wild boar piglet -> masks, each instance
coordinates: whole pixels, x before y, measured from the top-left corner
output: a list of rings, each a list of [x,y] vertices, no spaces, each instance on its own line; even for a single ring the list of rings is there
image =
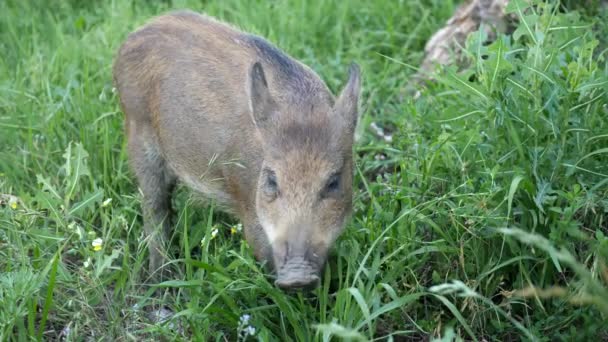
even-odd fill
[[[149,268],[152,273],[165,263],[165,239],[170,230],[171,192],[177,181],[217,202],[240,219],[244,226],[244,234],[257,259],[268,261],[277,273],[275,285],[287,289],[311,288],[317,285],[329,249],[343,230],[352,210],[353,136],[358,116],[357,106],[360,90],[360,71],[356,64],[351,64],[348,81],[338,97],[334,97],[324,82],[308,67],[284,53],[262,38],[243,32],[210,17],[189,11],[177,11],[157,17],[129,35],[119,51],[112,71],[125,119],[129,160],[143,195],[142,207],[146,234],[155,236],[149,242]]]

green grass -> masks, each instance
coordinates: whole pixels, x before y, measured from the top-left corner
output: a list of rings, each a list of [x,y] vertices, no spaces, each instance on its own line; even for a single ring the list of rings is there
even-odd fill
[[[526,10],[523,1],[512,1],[513,10],[522,21],[513,37],[504,35],[489,45],[479,33],[471,36],[465,48],[470,68],[438,70],[437,79],[415,99],[401,92],[421,61],[425,42],[450,17],[457,3],[442,0],[264,1],[7,1],[0,2],[0,257],[0,339],[128,340],[157,339],[234,340],[249,326],[255,328],[254,339],[265,340],[395,339],[538,340],[544,341],[606,339],[608,307],[608,78],[608,13],[596,1],[583,8],[571,1],[569,13],[543,5]],[[256,262],[240,233],[229,233],[237,221],[209,206],[200,206],[188,191],[180,190],[174,204],[179,213],[171,253],[180,276],[161,284],[149,284],[141,275],[148,254],[140,216],[140,197],[126,161],[121,115],[111,81],[112,57],[127,33],[151,17],[174,7],[204,11],[266,37],[316,70],[335,92],[344,83],[349,62],[356,60],[363,68],[364,86],[356,175],[355,215],[337,243],[320,288],[310,295],[288,295],[275,288]],[[377,138],[370,127],[372,121],[392,131],[392,143]],[[150,313],[161,308],[169,309],[170,319],[162,324],[150,319]],[[91,247],[96,237],[104,240],[100,252]]]

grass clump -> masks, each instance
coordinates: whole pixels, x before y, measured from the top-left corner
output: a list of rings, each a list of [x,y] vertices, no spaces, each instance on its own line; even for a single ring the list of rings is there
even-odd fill
[[[106,339],[285,340],[375,339],[562,340],[606,338],[608,234],[608,118],[607,9],[598,5],[582,9],[568,3],[511,1],[509,8],[520,20],[515,33],[488,43],[482,33],[473,34],[464,47],[468,68],[442,68],[419,97],[400,100],[401,90],[421,58],[425,41],[451,15],[456,4],[449,1],[252,2],[248,1],[125,1],[94,4],[69,1],[42,4],[8,0],[0,3],[0,214],[0,340],[49,339]],[[188,192],[179,191],[175,203],[178,214],[172,249],[173,263],[181,273],[173,280],[150,286],[139,276],[148,255],[140,217],[140,197],[126,164],[122,120],[111,81],[112,57],[127,33],[155,14],[183,7],[206,12],[266,37],[316,70],[334,90],[341,86],[349,62],[355,58],[363,67],[365,89],[356,172],[355,216],[338,242],[320,287],[313,295],[287,295],[274,287],[253,258],[234,220],[211,207],[196,205]],[[378,139],[369,127],[372,121],[392,133],[392,141]]]

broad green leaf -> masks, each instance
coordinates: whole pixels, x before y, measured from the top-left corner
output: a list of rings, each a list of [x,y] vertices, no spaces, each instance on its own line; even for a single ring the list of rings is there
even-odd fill
[[[511,184],[509,191],[507,200],[508,200],[507,218],[511,217],[512,206],[514,195],[518,187],[519,183],[523,180],[522,176],[518,175],[512,179]]]
[[[68,146],[63,156],[65,160],[63,168],[66,178],[65,182],[67,187],[66,200],[70,200],[73,198],[79,179],[83,176],[91,175],[90,174],[87,163],[88,154],[80,143],[75,143],[72,149],[72,141]]]
[[[69,211],[69,215],[77,215],[82,213],[86,209],[92,209],[94,210],[103,198],[104,193],[103,189],[98,189],[94,191],[89,193],[84,196],[82,200],[72,205]]]
[[[528,7],[529,9],[530,5],[529,1],[523,0],[509,0],[505,8],[505,13],[509,14],[510,13],[516,13],[519,11],[525,11]]]

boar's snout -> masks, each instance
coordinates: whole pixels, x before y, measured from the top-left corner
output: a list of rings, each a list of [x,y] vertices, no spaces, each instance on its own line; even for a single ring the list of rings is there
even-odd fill
[[[274,267],[276,272],[277,278],[274,285],[285,290],[311,290],[319,286],[321,270],[325,260],[323,247],[313,245],[305,239],[297,239],[294,241],[285,241],[273,244]]]
[[[275,282],[275,285],[283,289],[290,290],[310,290],[316,288],[319,284],[319,271],[317,266],[309,261],[302,257],[295,258],[292,258],[286,261],[286,263],[280,266],[277,271],[278,278]]]

